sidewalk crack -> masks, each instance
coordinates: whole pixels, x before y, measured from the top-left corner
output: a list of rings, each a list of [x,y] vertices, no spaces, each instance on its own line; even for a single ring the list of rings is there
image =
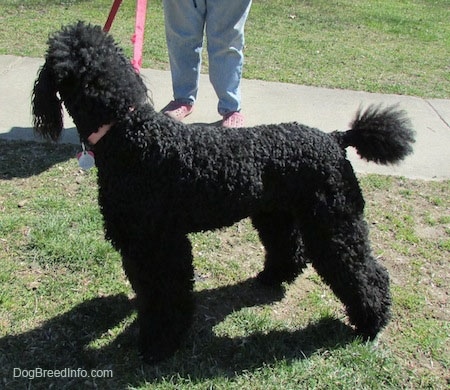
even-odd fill
[[[22,63],[24,58],[22,57],[15,57],[12,63],[0,71],[0,76],[2,76],[8,73],[13,70],[16,66]]]
[[[445,119],[434,106],[429,100],[425,99],[426,102],[440,119],[449,129],[450,127],[450,123],[445,120]]]

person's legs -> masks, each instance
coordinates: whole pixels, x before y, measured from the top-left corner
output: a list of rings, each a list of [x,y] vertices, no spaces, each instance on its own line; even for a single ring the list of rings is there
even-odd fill
[[[218,110],[222,116],[226,116],[234,112],[239,112],[241,108],[241,96],[240,87],[243,63],[244,33],[244,28],[251,4],[251,0],[206,0],[207,7],[206,20],[206,32],[208,48],[209,64],[209,74],[211,82],[219,99]]]
[[[166,37],[170,63],[174,98],[176,102],[184,104],[193,105],[197,96],[201,59],[206,8],[205,0],[163,0],[164,9]]]

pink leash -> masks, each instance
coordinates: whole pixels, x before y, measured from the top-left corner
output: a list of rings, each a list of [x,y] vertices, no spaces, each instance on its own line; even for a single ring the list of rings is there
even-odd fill
[[[134,46],[134,51],[133,58],[131,62],[138,73],[142,65],[142,57],[145,25],[147,5],[147,0],[137,0],[136,16],[135,27],[135,33],[132,39]]]
[[[147,5],[147,0],[137,0],[136,14],[135,27],[135,31],[132,40],[131,38],[134,48],[133,58],[131,62],[136,71],[139,72],[142,66],[142,58],[144,35],[146,17]],[[103,30],[109,32],[113,21],[122,2],[122,0],[115,0],[112,6]]]

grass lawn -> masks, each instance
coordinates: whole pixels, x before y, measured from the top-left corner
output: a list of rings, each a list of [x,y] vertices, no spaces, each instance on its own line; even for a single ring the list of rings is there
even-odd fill
[[[450,8],[448,0],[425,1],[421,0],[394,1],[388,0],[344,0],[336,1],[320,0],[310,1],[288,0],[255,0],[249,18],[246,31],[246,63],[243,77],[317,86],[441,98],[450,98],[450,64],[449,59],[450,37]],[[44,55],[47,35],[64,25],[80,19],[103,25],[114,0],[3,0],[0,4],[0,54],[10,54],[39,57]],[[144,53],[144,67],[167,69],[168,60],[164,32],[161,1],[149,0]],[[120,9],[111,31],[124,46],[130,55],[132,49],[130,41],[134,28],[135,1],[124,1]],[[208,61],[205,57],[205,72]]]
[[[30,378],[14,377],[15,370],[80,368],[87,374],[92,370],[112,370],[113,378],[37,378],[31,381],[31,388],[85,388],[136,389],[268,389],[328,388],[345,389],[423,388],[444,389],[448,386],[450,317],[448,301],[450,267],[448,260],[450,252],[450,182],[429,182],[373,175],[360,177],[367,204],[367,213],[375,255],[391,271],[393,302],[393,319],[377,343],[365,343],[352,337],[342,306],[313,270],[309,269],[281,294],[259,288],[251,279],[262,268],[263,252],[256,233],[247,220],[223,230],[192,235],[197,279],[195,293],[198,307],[193,327],[183,348],[171,359],[155,367],[144,366],[137,356],[136,331],[134,326],[133,293],[123,273],[119,256],[103,238],[102,221],[98,208],[95,169],[86,173],[79,170],[73,158],[76,146],[0,141],[0,383],[7,389],[25,388]]]
[[[137,355],[134,296],[121,268],[120,257],[103,237],[102,219],[97,204],[96,171],[81,172],[73,159],[77,146],[0,140],[0,389],[14,389],[248,389],[447,389],[450,384],[450,314],[449,301],[450,281],[450,181],[425,181],[377,175],[360,176],[375,255],[390,271],[393,297],[393,319],[376,343],[366,343],[353,337],[342,306],[310,267],[282,293],[259,288],[252,279],[263,266],[263,249],[248,219],[229,228],[191,235],[196,273],[195,293],[197,304],[194,325],[182,349],[172,358],[154,368],[143,364]],[[450,98],[449,60],[450,32],[449,1],[295,1],[255,0],[248,23],[245,77],[329,87]],[[0,4],[0,53],[42,57],[47,35],[62,25],[82,18],[103,25],[112,0],[3,0]],[[168,68],[163,28],[161,2],[149,1],[144,66],[162,69]],[[112,30],[131,55],[129,39],[133,31],[134,1],[124,2]],[[59,370],[60,377],[42,377],[42,369]]]

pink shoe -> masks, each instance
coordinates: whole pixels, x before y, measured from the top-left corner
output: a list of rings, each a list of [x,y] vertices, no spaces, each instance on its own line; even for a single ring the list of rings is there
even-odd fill
[[[233,112],[226,114],[223,118],[222,125],[223,127],[234,128],[244,127],[244,117],[241,113],[236,111],[237,112]]]
[[[175,120],[180,121],[181,121],[186,117],[191,114],[193,110],[193,106],[188,104],[181,103],[176,101],[171,101],[167,106],[162,109],[163,114],[164,114],[170,117]]]

